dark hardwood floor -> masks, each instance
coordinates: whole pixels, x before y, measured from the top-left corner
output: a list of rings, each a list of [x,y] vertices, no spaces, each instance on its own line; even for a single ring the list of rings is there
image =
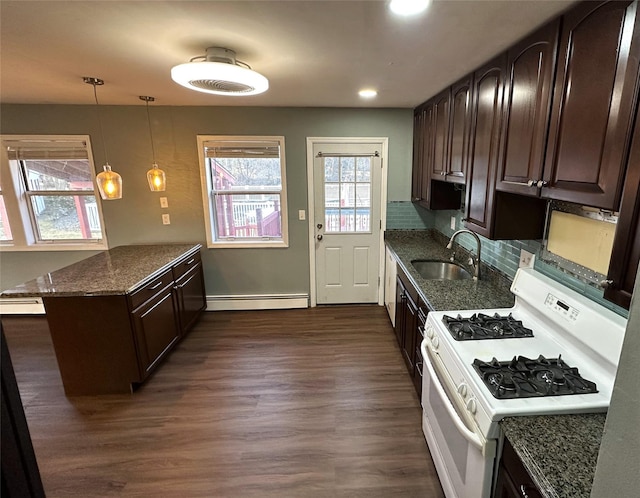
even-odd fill
[[[200,322],[143,386],[135,394],[65,398],[45,318],[41,317],[3,317],[3,323],[47,497],[300,497],[444,497],[422,434],[419,404],[383,306],[338,306],[299,310],[204,313]]]

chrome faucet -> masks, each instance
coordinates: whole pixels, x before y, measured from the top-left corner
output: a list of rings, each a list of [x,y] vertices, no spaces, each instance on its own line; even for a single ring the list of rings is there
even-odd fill
[[[477,244],[477,258],[474,262],[473,256],[470,257],[468,262],[474,269],[474,280],[478,280],[480,276],[480,265],[481,247],[481,243],[480,239],[476,233],[470,230],[466,229],[462,229],[455,232],[451,237],[446,247],[448,249],[453,249],[453,242],[456,237],[462,233],[468,233],[472,235],[476,240]]]

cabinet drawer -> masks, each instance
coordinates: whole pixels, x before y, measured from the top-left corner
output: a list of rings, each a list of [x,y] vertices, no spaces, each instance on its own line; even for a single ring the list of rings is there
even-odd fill
[[[180,262],[173,266],[173,274],[174,280],[177,280],[198,264],[201,260],[201,256],[199,251],[190,255]]]
[[[173,276],[171,270],[167,270],[161,275],[142,287],[130,294],[129,299],[131,306],[131,310],[135,309],[156,295],[168,286],[173,283]]]

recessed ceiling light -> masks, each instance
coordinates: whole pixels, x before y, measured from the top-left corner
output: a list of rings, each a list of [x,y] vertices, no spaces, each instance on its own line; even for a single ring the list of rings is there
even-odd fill
[[[377,91],[373,89],[364,89],[359,91],[359,93],[360,97],[365,98],[372,98],[376,96],[377,96]]]
[[[406,16],[415,15],[420,13],[427,9],[432,0],[391,0],[389,6],[391,11],[396,14],[402,16]]]

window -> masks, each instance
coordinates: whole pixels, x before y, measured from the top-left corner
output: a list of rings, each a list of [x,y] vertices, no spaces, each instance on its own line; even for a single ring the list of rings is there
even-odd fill
[[[198,141],[201,165],[204,209],[207,214],[207,240],[209,246],[224,247],[286,247],[288,243],[285,177],[284,137],[255,137],[199,136]]]
[[[0,243],[4,249],[24,250],[41,249],[51,250],[68,249],[100,249],[107,248],[101,209],[94,183],[95,173],[88,136],[32,136],[26,137],[2,136],[2,154],[0,196]]]

